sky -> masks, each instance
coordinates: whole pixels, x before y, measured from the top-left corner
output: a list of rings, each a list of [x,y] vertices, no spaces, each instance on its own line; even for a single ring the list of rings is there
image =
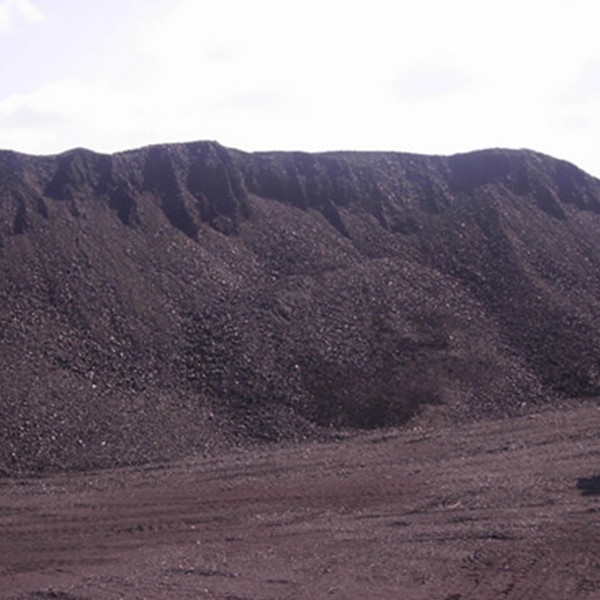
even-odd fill
[[[0,148],[35,154],[54,154],[77,146],[108,153],[158,143],[210,140],[246,151],[273,150],[386,150],[432,154],[449,154],[493,147],[528,148],[567,160],[600,178],[600,45],[597,32],[597,0],[302,0],[101,0],[0,0]]]

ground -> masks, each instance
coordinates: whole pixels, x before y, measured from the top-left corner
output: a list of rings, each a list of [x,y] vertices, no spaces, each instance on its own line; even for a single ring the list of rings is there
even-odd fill
[[[524,599],[600,598],[600,409],[593,404],[477,423],[436,425],[416,422],[412,427],[344,437],[334,442],[293,445],[235,452],[209,459],[192,458],[176,463],[85,473],[57,474],[41,478],[0,480],[0,598],[45,600],[190,599],[266,600],[271,599],[418,599],[461,600],[493,598]]]

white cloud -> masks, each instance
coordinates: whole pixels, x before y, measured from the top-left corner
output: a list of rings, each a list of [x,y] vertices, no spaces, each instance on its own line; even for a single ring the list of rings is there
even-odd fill
[[[41,10],[30,0],[8,0],[7,4],[10,6],[15,8],[22,16],[31,21],[35,22],[39,22],[43,20],[43,14]]]
[[[568,101],[574,99],[585,99],[589,101],[598,101],[600,98],[600,57],[596,57],[585,62],[576,73],[572,85],[566,90],[565,99]]]
[[[39,8],[30,0],[6,0],[0,3],[0,33],[4,33],[9,30],[14,26],[16,18],[21,17],[33,22],[40,22],[43,18],[43,14]]]
[[[420,101],[447,95],[459,91],[469,85],[469,78],[461,74],[457,69],[445,65],[427,64],[413,67],[400,74],[393,83],[392,92],[398,95],[400,99]]]
[[[68,140],[68,146],[90,146],[90,140],[94,140],[96,146],[102,147],[115,131],[122,127],[124,132],[128,132],[130,123],[129,118],[134,112],[126,96],[118,94],[104,81],[88,82],[75,79],[68,79],[40,88],[29,93],[11,96],[0,103],[0,147],[15,147],[31,153],[53,152],[65,149],[64,140]],[[21,143],[13,144],[17,139]]]

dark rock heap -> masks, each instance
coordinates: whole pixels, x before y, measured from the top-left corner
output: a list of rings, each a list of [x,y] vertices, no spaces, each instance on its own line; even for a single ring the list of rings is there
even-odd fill
[[[341,428],[370,428],[404,423],[426,405],[458,419],[502,415],[555,399],[600,396],[600,183],[571,164],[529,151],[491,150],[447,157],[389,153],[245,153],[206,142],[152,147],[107,156],[80,149],[45,158],[0,151],[0,473],[69,468],[83,469],[166,459],[255,439],[298,439]]]

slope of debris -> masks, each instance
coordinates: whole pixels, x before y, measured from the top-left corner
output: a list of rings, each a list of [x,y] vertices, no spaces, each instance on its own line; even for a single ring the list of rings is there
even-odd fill
[[[0,473],[92,468],[159,460],[255,440],[302,439],[345,428],[369,428],[402,424],[426,406],[457,419],[513,413],[553,399],[600,396],[600,182],[568,163],[529,151],[489,150],[448,157],[387,153],[244,153],[210,142],[150,147],[107,156],[79,149],[56,156],[36,157],[0,151]]]

